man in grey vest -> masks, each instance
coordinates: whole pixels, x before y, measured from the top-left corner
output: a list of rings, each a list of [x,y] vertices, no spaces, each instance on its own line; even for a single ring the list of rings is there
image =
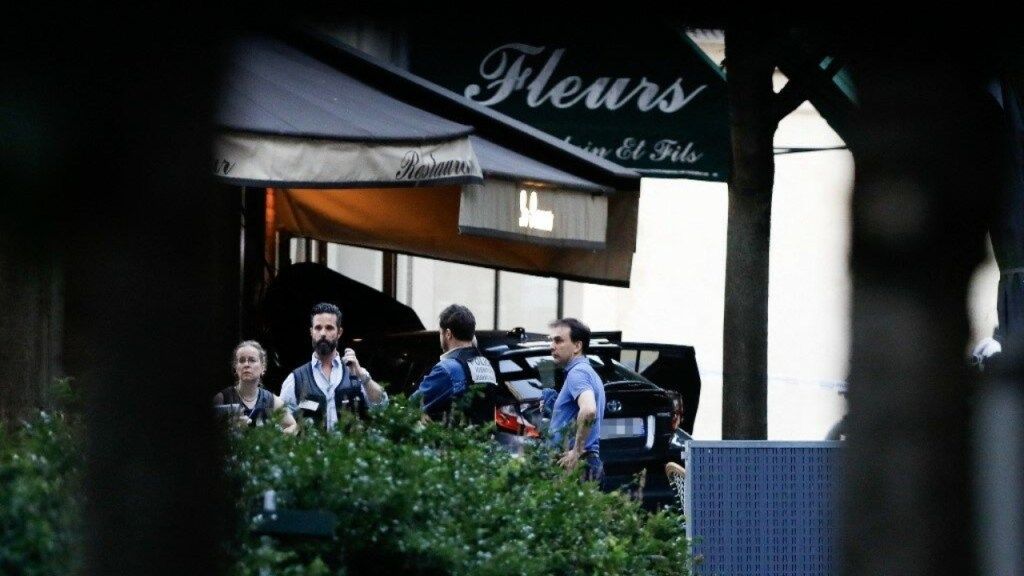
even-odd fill
[[[373,381],[368,371],[361,367],[352,349],[346,348],[341,355],[337,349],[343,330],[341,326],[342,313],[335,304],[321,303],[313,307],[310,317],[310,335],[312,340],[313,352],[311,361],[296,368],[282,383],[281,398],[292,412],[325,427],[328,431],[337,425],[339,411],[349,409],[357,413],[364,412],[368,406],[385,405],[388,399],[382,387]]]

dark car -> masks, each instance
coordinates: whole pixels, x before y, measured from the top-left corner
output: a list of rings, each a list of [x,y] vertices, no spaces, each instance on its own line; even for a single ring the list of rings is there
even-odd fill
[[[641,493],[645,507],[654,508],[673,502],[674,496],[663,471],[666,462],[680,462],[680,446],[672,440],[691,433],[699,399],[700,380],[692,347],[622,343],[614,341],[617,333],[598,333],[592,340],[587,356],[605,384],[606,403],[601,435],[601,455],[605,468],[607,489],[627,489]],[[554,365],[545,336],[516,329],[509,332],[477,331],[478,348],[491,362],[498,376],[499,386],[488,390],[485,400],[476,400],[472,418],[478,422],[494,420],[500,443],[514,447],[537,440],[548,421],[542,406],[543,389],[560,390],[563,373]],[[439,359],[439,339],[437,331],[420,331],[367,338],[353,343],[362,362],[373,374],[376,380],[386,382],[391,393],[413,394],[423,377]],[[642,474],[642,491],[636,480]]]

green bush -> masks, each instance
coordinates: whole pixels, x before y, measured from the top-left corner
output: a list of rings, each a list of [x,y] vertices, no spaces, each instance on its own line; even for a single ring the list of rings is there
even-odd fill
[[[388,409],[371,415],[369,423],[343,418],[341,434],[324,434],[311,429],[299,437],[284,436],[271,426],[230,433],[232,449],[225,468],[237,491],[238,520],[232,541],[224,543],[235,575],[319,576],[333,574],[379,574],[395,571],[417,574],[686,574],[687,549],[678,514],[666,512],[650,515],[622,494],[603,494],[590,484],[564,474],[542,448],[517,458],[490,441],[487,430],[447,427],[419,422],[419,412],[397,397]],[[0,437],[0,514],[0,574],[68,574],[74,569],[79,502],[76,477],[81,465],[69,425],[61,417],[44,416],[13,434]],[[277,491],[279,508],[330,511],[340,520],[333,539],[289,539],[254,535],[258,520],[257,503],[268,488]]]
[[[594,485],[564,474],[545,450],[539,449],[517,458],[488,440],[488,431],[420,423],[419,413],[397,398],[387,410],[373,415],[369,426],[347,418],[343,434],[323,434],[312,430],[299,438],[285,437],[269,427],[235,435],[229,469],[245,503],[256,501],[266,489],[276,490],[280,508],[330,510],[340,520],[335,540],[319,543],[286,543],[253,537],[249,525],[240,527],[236,572],[241,575],[255,575],[269,566],[276,575],[282,566],[305,562],[308,574],[347,573],[490,574],[686,574],[686,546],[677,514],[666,512],[650,515],[622,494],[602,494]]]
[[[81,558],[78,538],[81,500],[78,470],[82,467],[81,451],[77,449],[73,427],[62,414],[41,413],[35,420],[23,423],[14,433],[6,434],[0,426],[0,575],[48,576],[72,573]]]

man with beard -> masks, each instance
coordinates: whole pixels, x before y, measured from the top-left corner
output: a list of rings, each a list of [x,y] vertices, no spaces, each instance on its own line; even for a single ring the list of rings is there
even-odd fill
[[[443,353],[439,361],[423,379],[412,398],[419,398],[422,403],[422,412],[432,419],[440,420],[451,411],[453,400],[461,399],[472,384],[496,384],[497,380],[495,372],[489,361],[481,356],[474,343],[475,333],[475,317],[467,307],[459,304],[452,304],[444,309],[439,316],[439,342]]]
[[[281,398],[292,412],[308,418],[330,430],[334,428],[338,420],[339,411],[346,408],[361,413],[368,407],[387,403],[387,396],[382,387],[372,380],[368,371],[361,367],[352,349],[346,348],[342,355],[336,350],[343,331],[341,325],[342,314],[338,307],[329,303],[320,303],[312,308],[310,332],[313,348],[312,361],[298,367],[285,379],[281,389]]]

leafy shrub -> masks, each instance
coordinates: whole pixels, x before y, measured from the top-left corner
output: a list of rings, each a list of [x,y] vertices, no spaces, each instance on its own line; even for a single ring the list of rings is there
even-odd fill
[[[73,427],[62,415],[43,412],[31,422],[26,422],[12,434],[6,434],[0,426],[0,575],[47,576],[72,573],[81,557],[78,539],[80,514],[81,494],[77,471],[81,468],[80,450],[76,449]]]
[[[419,412],[397,398],[387,410],[373,414],[369,426],[348,418],[342,421],[342,434],[325,434],[311,429],[299,438],[285,437],[269,427],[235,435],[228,468],[241,493],[240,504],[258,501],[265,490],[276,490],[279,508],[330,510],[339,520],[335,539],[325,542],[287,543],[251,535],[252,509],[244,508],[250,523],[240,527],[236,573],[255,576],[265,567],[277,575],[282,567],[304,562],[308,573],[381,573],[506,575],[511,574],[685,574],[687,548],[677,514],[666,512],[650,515],[622,494],[603,494],[595,486],[563,473],[554,463],[553,455],[540,448],[517,458],[489,440],[488,430],[422,424]]]
[[[282,436],[273,426],[230,432],[232,449],[225,467],[237,490],[238,520],[233,540],[224,544],[235,575],[317,576],[382,573],[507,575],[614,574],[686,574],[687,549],[678,514],[666,512],[651,515],[621,494],[607,494],[562,472],[543,448],[516,457],[491,442],[488,430],[423,424],[418,411],[398,397],[387,410],[371,414],[369,423],[343,417],[340,435],[309,430],[299,437]],[[77,477],[82,464],[71,425],[62,417],[44,414],[11,435],[0,435],[0,573],[17,575],[70,574],[77,568],[81,497]],[[340,520],[333,539],[289,539],[255,535],[258,513],[254,505],[269,488],[277,491],[279,508],[330,511]]]

